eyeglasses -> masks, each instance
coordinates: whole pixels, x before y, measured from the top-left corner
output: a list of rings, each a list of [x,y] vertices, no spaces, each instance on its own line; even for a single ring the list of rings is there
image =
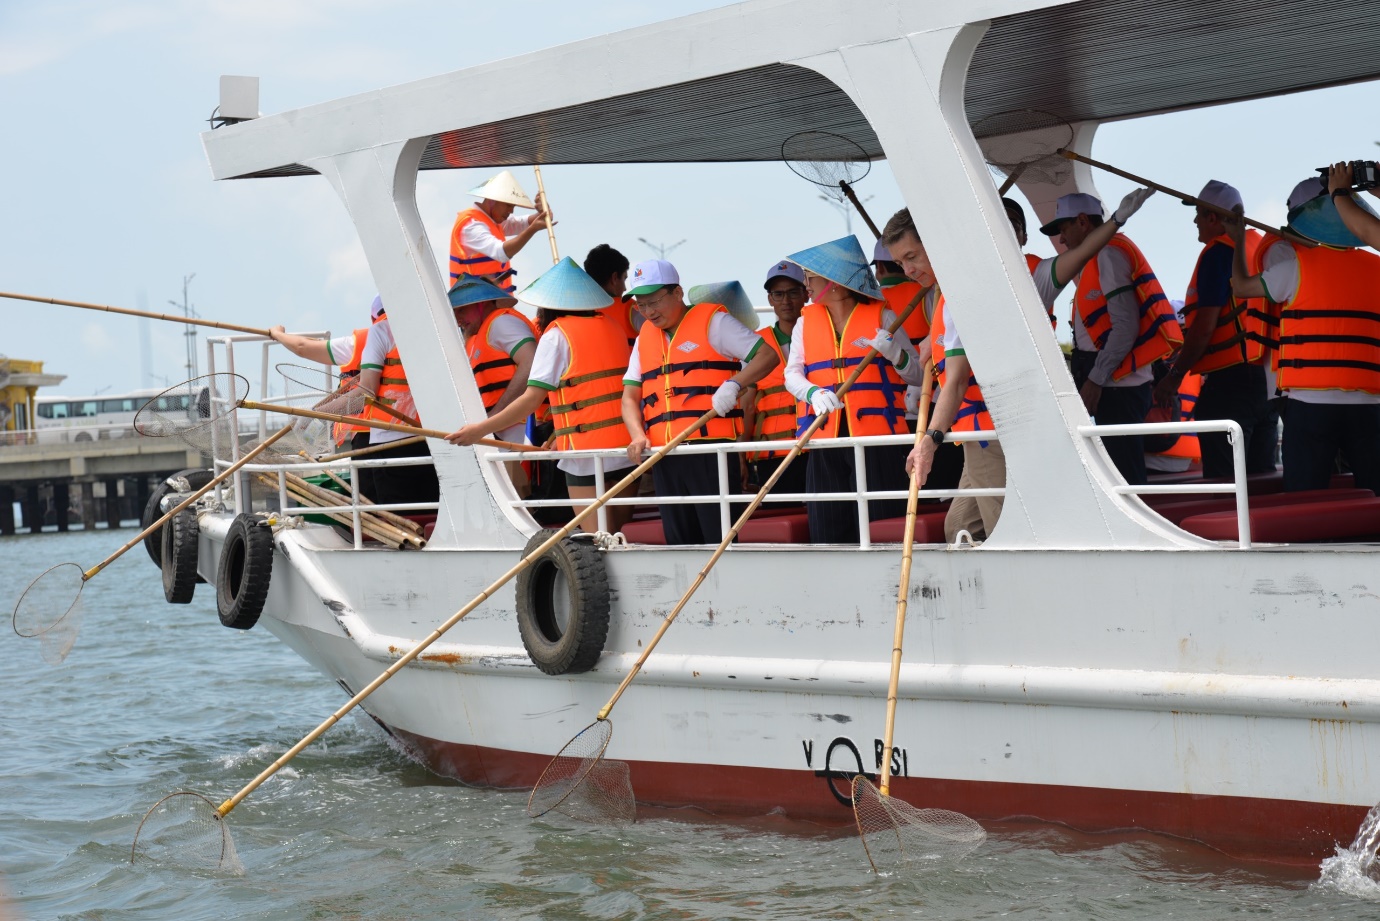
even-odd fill
[[[649,310],[659,311],[675,286],[668,286],[663,288],[657,294],[648,296],[641,296],[635,295],[633,299],[639,311],[645,312]]]
[[[806,289],[802,286],[797,285],[786,288],[777,290],[770,290],[767,292],[769,300],[775,301],[794,300],[798,299],[803,300],[807,294]]]

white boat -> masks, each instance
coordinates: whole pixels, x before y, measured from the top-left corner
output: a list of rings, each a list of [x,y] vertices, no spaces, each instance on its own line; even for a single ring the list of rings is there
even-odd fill
[[[215,179],[320,173],[338,192],[356,228],[409,369],[418,410],[428,425],[449,431],[484,413],[413,196],[417,169],[557,163],[775,160],[787,135],[814,128],[847,135],[889,162],[953,306],[1007,457],[1009,479],[1001,525],[982,547],[929,544],[917,548],[897,727],[896,794],[914,803],[958,810],[985,822],[1024,817],[1093,831],[1136,828],[1195,839],[1239,856],[1313,861],[1348,841],[1380,791],[1380,680],[1367,640],[1380,614],[1374,543],[1266,544],[1202,539],[1172,524],[1127,488],[1102,449],[1069,375],[969,125],[994,112],[1027,107],[1052,111],[1077,124],[1074,148],[1088,154],[1099,122],[1377,77],[1376,20],[1364,0],[1225,0],[1209,3],[1019,0],[753,0],[739,5],[224,127],[203,135]],[[878,770],[899,548],[865,538],[861,547],[741,542],[726,554],[615,711],[610,756],[629,762],[640,801],[733,814],[784,813],[831,824],[852,822],[846,779]],[[505,588],[365,702],[365,709],[434,771],[476,784],[529,787],[559,748],[592,718],[708,556],[709,548],[633,544],[596,550],[607,572],[612,619],[598,664],[582,674],[547,675],[532,663],[518,633],[515,589]],[[515,562],[538,526],[503,474],[499,451],[431,443],[443,495],[424,551],[393,551],[320,525],[278,529],[267,601],[259,622],[330,679],[357,690]],[[200,511],[199,572],[213,584],[234,514],[248,511],[243,485]],[[1061,192],[1096,189],[1082,166],[1065,188],[1022,186],[1045,220]],[[536,603],[564,611],[560,579],[534,588]],[[211,347],[224,371],[227,339]]]

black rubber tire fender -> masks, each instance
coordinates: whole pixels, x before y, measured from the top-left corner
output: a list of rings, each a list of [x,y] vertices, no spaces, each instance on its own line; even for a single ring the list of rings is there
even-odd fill
[[[209,468],[189,468],[176,473],[162,482],[153,490],[144,508],[141,520],[141,528],[146,529],[155,521],[162,517],[161,502],[173,489],[171,481],[185,476],[193,490],[200,488],[212,479],[213,473]],[[162,568],[161,534],[164,529],[160,528],[145,536],[143,544],[155,566]]]
[[[249,514],[240,514],[231,523],[223,546],[216,577],[216,590],[218,613],[221,624],[232,629],[249,630],[256,624],[265,604],[271,580],[274,551],[274,538],[271,529],[263,519]]]
[[[199,527],[196,510],[189,508],[181,511],[160,529],[162,583],[166,602],[186,605],[192,601],[198,578],[197,571],[199,551]]]
[[[607,639],[610,617],[610,592],[603,554],[589,540],[566,537],[518,576],[516,588],[516,611],[521,638],[531,660],[545,673],[555,675],[587,672],[596,665]],[[553,529],[543,529],[531,538],[523,551],[528,555],[557,532]]]

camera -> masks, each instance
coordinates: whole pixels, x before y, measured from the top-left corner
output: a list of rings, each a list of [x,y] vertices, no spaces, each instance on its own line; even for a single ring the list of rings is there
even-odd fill
[[[1360,191],[1374,189],[1380,186],[1380,165],[1377,161],[1355,160],[1349,163],[1353,178],[1351,188]],[[1325,188],[1327,184],[1330,167],[1322,167],[1317,170],[1320,174]]]

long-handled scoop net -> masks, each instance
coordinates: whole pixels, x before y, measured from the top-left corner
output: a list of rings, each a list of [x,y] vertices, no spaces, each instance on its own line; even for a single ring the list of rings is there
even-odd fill
[[[412,661],[503,586],[532,565],[606,503],[629,486],[683,442],[692,432],[706,424],[718,414],[712,409],[692,423],[574,516],[571,520],[412,648],[234,795],[217,806],[202,794],[185,791],[174,792],[156,802],[139,824],[131,850],[131,862],[142,859],[158,863],[236,871],[242,871],[227,824],[222,820],[243,800],[349,712]]]
[[[913,470],[910,477],[906,515],[883,743],[880,790],[862,773],[853,778],[852,799],[857,827],[869,861],[876,873],[888,872],[909,861],[929,858],[962,856],[979,846],[987,836],[981,825],[966,816],[949,810],[916,807],[890,795],[891,768],[898,690],[919,492],[918,470]],[[917,448],[926,436],[932,378],[926,374],[919,403],[915,444]]]
[[[831,196],[840,201],[847,199],[863,219],[876,238],[882,234],[853,190],[853,185],[865,177],[871,170],[871,159],[866,150],[849,138],[825,131],[806,131],[793,134],[784,141],[781,150],[781,157],[793,172],[820,187],[829,190]]]
[[[60,664],[70,651],[79,632],[81,619],[81,597],[85,584],[129,550],[218,485],[230,478],[241,468],[257,458],[293,430],[290,425],[277,431],[171,509],[105,559],[88,569],[71,562],[58,564],[41,573],[25,590],[16,603],[12,617],[12,627],[18,636],[40,639],[42,657],[51,665]]]
[[[66,300],[11,292],[0,292],[0,298],[22,300],[61,306],[66,306],[145,318],[162,320],[187,325],[193,325],[239,332],[271,338],[271,330],[184,316],[171,315],[79,301]]]
[[[823,414],[816,417],[734,523],[703,568],[666,618],[594,721],[570,739],[546,767],[529,796],[528,815],[534,819],[554,811],[589,823],[622,826],[635,821],[635,799],[626,762],[604,759],[613,731],[611,712],[666,633],[740,530],[829,416]],[[847,393],[878,353],[870,347],[836,392],[839,397]],[[888,329],[893,335],[921,302],[924,291],[917,294]]]

